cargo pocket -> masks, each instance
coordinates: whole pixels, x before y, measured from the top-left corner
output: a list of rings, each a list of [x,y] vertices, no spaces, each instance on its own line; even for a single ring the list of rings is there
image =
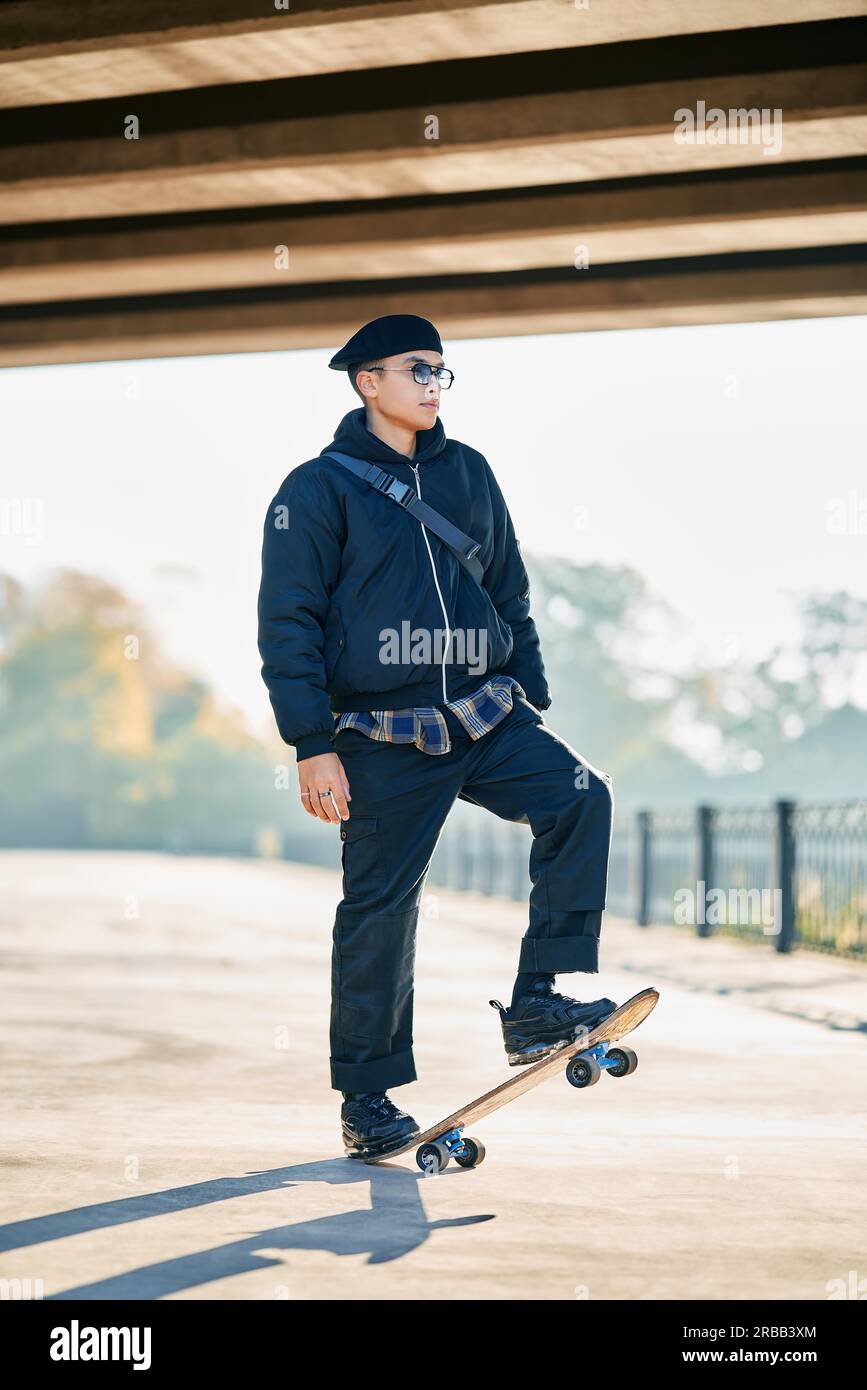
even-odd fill
[[[380,840],[378,834],[378,816],[351,813],[349,818],[341,824],[342,858],[344,895],[346,899],[366,898],[383,888],[385,880],[385,867],[382,857]]]
[[[341,1040],[361,1039],[378,1044],[373,1056],[389,1055],[396,1034],[403,1034],[402,1049],[410,1044],[414,995],[413,987],[417,909],[411,908],[399,913],[389,913],[341,904],[336,913],[335,943],[339,956],[339,980],[332,998]],[[370,1059],[356,1054],[354,1061]]]

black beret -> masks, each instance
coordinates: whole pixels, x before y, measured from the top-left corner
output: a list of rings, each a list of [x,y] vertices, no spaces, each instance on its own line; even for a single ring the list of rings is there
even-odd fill
[[[328,365],[332,369],[345,371],[354,364],[417,349],[433,349],[442,353],[444,349],[434,324],[419,315],[384,315],[368,323],[352,336],[342,349],[333,356]]]

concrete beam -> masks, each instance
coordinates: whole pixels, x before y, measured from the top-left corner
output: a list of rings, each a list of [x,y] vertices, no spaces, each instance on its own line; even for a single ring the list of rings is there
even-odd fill
[[[420,206],[359,207],[309,216],[261,216],[129,229],[108,220],[95,229],[25,233],[0,239],[0,303],[11,304],[234,288],[238,287],[486,273],[573,266],[582,247],[591,266],[629,261],[867,242],[867,163],[752,170],[716,177],[615,184],[579,191],[461,200],[421,201]],[[288,247],[285,265],[276,266],[276,247]]]
[[[867,260],[856,258],[833,260],[806,257],[800,262],[719,266],[715,259],[673,272],[667,262],[660,274],[629,274],[627,269],[531,277],[494,277],[482,284],[389,284],[360,295],[341,286],[324,286],[319,294],[242,292],[197,304],[193,295],[178,303],[152,301],[21,308],[0,318],[0,365],[6,366],[327,347],[344,341],[363,321],[391,312],[416,312],[436,321],[444,339],[504,336],[830,316],[867,313]]]
[[[437,61],[604,44],[702,32],[736,30],[864,15],[863,0],[727,0],[726,5],[704,5],[693,0],[625,0],[615,5],[590,3],[583,8],[564,0],[436,0],[373,0],[363,5],[324,0],[302,13],[272,11],[244,0],[160,0],[145,7],[120,0],[88,0],[87,5],[71,5],[65,0],[25,0],[0,5],[0,105],[8,107],[62,103],[129,94],[184,89],[413,64],[433,55]]]
[[[453,101],[325,115],[256,119],[253,110],[244,125],[211,124],[166,132],[144,126],[138,139],[125,139],[120,106],[104,112],[112,127],[96,138],[50,138],[0,149],[0,220],[7,224],[250,206],[327,202],[537,186],[654,174],[675,173],[867,154],[867,64],[630,84],[624,87],[509,95],[499,100]],[[763,142],[683,143],[675,139],[675,112],[695,108],[700,99],[710,108],[782,111],[781,146],[776,154]],[[437,139],[429,139],[432,116],[437,121]]]

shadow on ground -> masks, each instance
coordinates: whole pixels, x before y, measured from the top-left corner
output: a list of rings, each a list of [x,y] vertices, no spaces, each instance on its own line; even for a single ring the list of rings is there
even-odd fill
[[[419,1185],[427,1181],[467,1180],[465,1170],[450,1170],[431,1176],[394,1164],[363,1165],[341,1158],[275,1169],[239,1178],[227,1178],[72,1209],[8,1224],[0,1230],[0,1251],[7,1252],[115,1226],[310,1182],[370,1185],[370,1206],[301,1223],[275,1226],[213,1248],[137,1268],[98,1282],[72,1287],[46,1297],[45,1301],[71,1299],[116,1300],[156,1299],[269,1266],[279,1268],[285,1263],[279,1252],[313,1250],[340,1255],[368,1255],[368,1265],[394,1261],[423,1245],[432,1232],[449,1227],[470,1226],[495,1219],[491,1213],[428,1222],[425,1214]]]

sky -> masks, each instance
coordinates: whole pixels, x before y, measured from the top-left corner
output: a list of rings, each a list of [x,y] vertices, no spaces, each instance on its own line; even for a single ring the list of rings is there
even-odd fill
[[[797,640],[793,599],[812,588],[843,589],[867,600],[867,457],[864,418],[867,316],[766,323],[444,341],[444,359],[456,375],[439,411],[446,433],[482,451],[499,479],[525,556],[565,556],[577,563],[630,564],[681,619],[655,652],[663,669],[761,659],[779,642]],[[328,370],[329,349],[6,369],[0,376],[0,569],[28,583],[67,565],[111,579],[144,605],[166,651],[190,672],[204,676],[257,734],[273,727],[256,644],[256,608],[263,524],[268,503],[287,473],[328,445],[342,416],[359,404],[344,374]],[[867,653],[856,697],[867,708]]]

